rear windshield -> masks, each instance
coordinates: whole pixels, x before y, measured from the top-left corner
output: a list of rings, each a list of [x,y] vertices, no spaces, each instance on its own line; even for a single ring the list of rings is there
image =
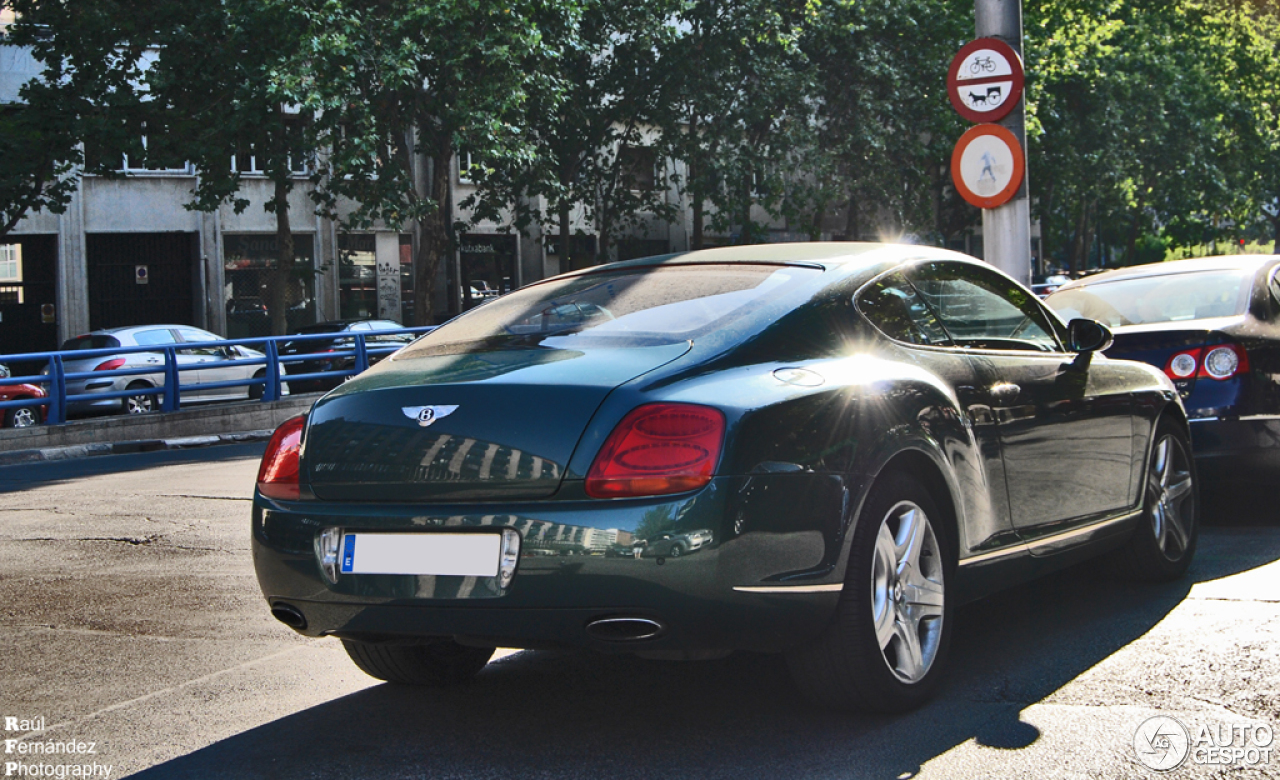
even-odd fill
[[[801,267],[737,264],[634,267],[556,280],[517,291],[483,305],[427,334],[398,355],[402,359],[477,350],[534,347],[568,348],[653,346],[687,341],[725,327],[792,290],[821,270]]]
[[[62,351],[116,348],[121,346],[119,340],[112,336],[104,335],[84,335],[67,340],[62,347]]]
[[[1049,296],[1044,302],[1066,320],[1079,317],[1093,319],[1112,327],[1240,315],[1247,310],[1253,272],[1232,270],[1183,273],[1100,282],[1083,287],[1060,291]]]

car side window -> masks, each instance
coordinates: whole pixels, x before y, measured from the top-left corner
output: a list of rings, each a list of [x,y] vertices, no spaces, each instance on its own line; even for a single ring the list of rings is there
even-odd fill
[[[858,310],[879,330],[894,340],[913,344],[937,346],[952,343],[945,330],[911,284],[901,273],[892,272],[871,283],[859,293],[856,302]]]
[[[172,331],[167,329],[156,329],[136,332],[133,337],[137,344],[146,346],[153,345],[164,345],[177,343],[177,339],[173,335]]]
[[[972,263],[937,261],[916,266],[907,276],[957,345],[976,348],[1008,350],[1061,351],[1062,347],[1048,316],[1035,299],[1034,294],[994,271]]]
[[[192,342],[196,343],[213,341],[218,340],[216,336],[200,331],[192,329],[179,329],[179,334],[182,338],[184,342]],[[179,351],[182,354],[208,356],[216,356],[220,357],[224,355],[217,347],[202,347],[200,348],[188,348]]]

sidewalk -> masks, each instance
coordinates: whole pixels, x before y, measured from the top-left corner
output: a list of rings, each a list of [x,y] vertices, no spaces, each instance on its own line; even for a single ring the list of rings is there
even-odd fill
[[[16,464],[165,449],[178,449],[267,439],[279,424],[289,418],[307,411],[319,395],[310,394],[290,397],[272,403],[254,402],[210,405],[164,414],[101,417],[75,421],[55,426],[44,425],[25,429],[0,429],[0,466]]]

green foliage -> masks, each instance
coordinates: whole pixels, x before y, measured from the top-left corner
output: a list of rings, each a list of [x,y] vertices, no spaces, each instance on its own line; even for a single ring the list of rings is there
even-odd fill
[[[965,0],[230,0],[214,3],[187,0],[10,0],[21,21],[5,42],[30,47],[48,75],[23,87],[24,109],[0,113],[0,233],[33,208],[60,209],[69,197],[77,168],[117,176],[112,160],[191,160],[200,171],[191,208],[248,207],[229,157],[251,149],[275,190],[267,205],[287,234],[289,197],[301,158],[311,161],[309,189],[318,210],[349,228],[419,228],[418,301],[429,302],[439,266],[459,230],[488,219],[520,230],[536,222],[547,236],[570,233],[571,215],[600,236],[598,258],[571,257],[573,242],[561,248],[563,269],[607,258],[617,237],[693,212],[692,244],[702,245],[704,229],[730,234],[739,242],[764,240],[764,220],[781,221],[794,233],[882,239],[910,231],[939,243],[975,224],[980,212],[959,202],[949,181],[949,152],[965,126],[944,95],[944,73],[953,52],[972,35],[972,3]],[[1045,254],[1078,269],[1108,245],[1113,262],[1134,263],[1180,247],[1280,231],[1280,16],[1273,2],[1238,0],[1050,0],[1024,5],[1030,188]],[[460,153],[473,163],[474,195],[462,204],[450,203],[450,178]],[[832,231],[830,216],[845,213],[843,230]]]

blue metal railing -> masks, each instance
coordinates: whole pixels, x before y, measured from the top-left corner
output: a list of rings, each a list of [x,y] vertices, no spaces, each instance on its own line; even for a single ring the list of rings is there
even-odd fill
[[[0,401],[0,415],[10,408],[45,407],[45,423],[64,424],[69,409],[101,401],[145,397],[160,400],[160,411],[169,412],[181,409],[183,393],[199,393],[235,387],[248,387],[247,397],[254,399],[254,387],[261,387],[260,401],[275,401],[290,392],[289,385],[349,377],[364,371],[379,358],[399,350],[403,345],[368,344],[365,339],[401,334],[421,335],[435,328],[423,327],[384,331],[323,333],[141,346],[0,355],[0,364],[46,363],[40,374],[0,378],[0,394],[13,395],[22,383],[42,387],[46,397]],[[207,382],[182,381],[182,372],[207,370],[239,366],[265,366],[261,371],[246,372],[248,377]],[[66,371],[66,362],[101,360],[98,366],[116,358],[126,359],[121,367],[100,370]],[[333,347],[323,352],[280,352],[282,344],[296,344],[314,341],[330,342]],[[351,367],[311,370],[311,366],[297,365],[301,372],[290,372],[287,365],[321,362],[330,366],[343,358],[353,358]],[[116,377],[145,376],[140,385],[122,390],[109,389]],[[82,381],[103,386],[98,389],[80,388]],[[132,355],[142,355],[146,366],[127,358]],[[178,359],[187,356],[208,359],[185,362]],[[256,348],[260,354],[243,351],[241,347]],[[68,382],[77,386],[77,392],[68,392]]]

